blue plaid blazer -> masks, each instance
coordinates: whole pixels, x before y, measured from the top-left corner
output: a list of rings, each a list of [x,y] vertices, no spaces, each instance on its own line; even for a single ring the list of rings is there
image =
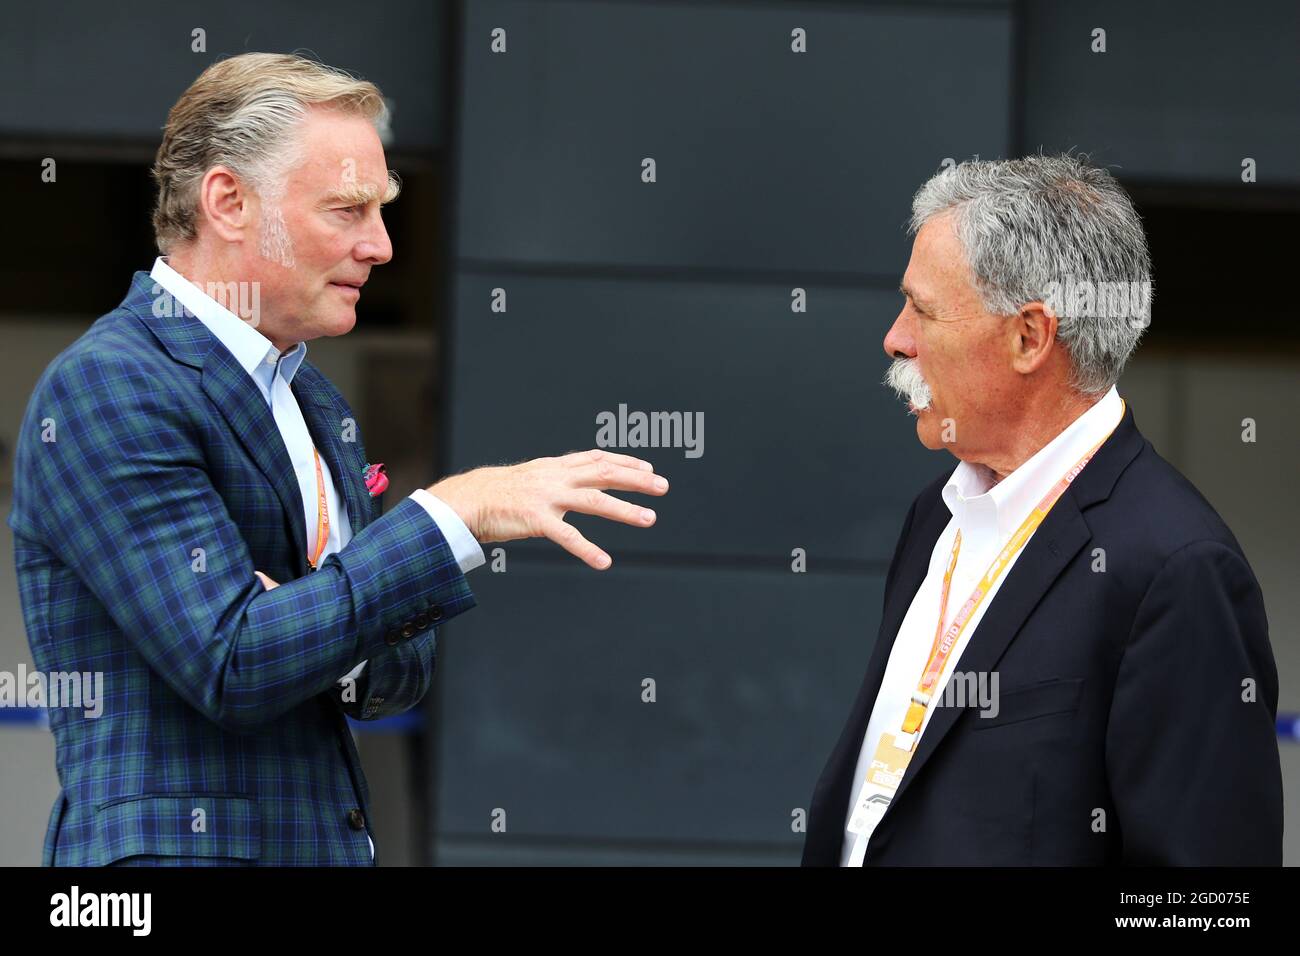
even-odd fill
[[[362,482],[366,456],[360,441],[343,441],[352,410],[312,363],[304,362],[291,383],[315,443],[328,462],[355,532],[349,544],[308,574],[303,510],[297,480],[266,401],[230,353],[193,315],[157,306],[166,293],[138,271],[126,299],[53,360],[39,380],[24,416],[16,452],[13,506],[10,517],[24,622],[38,671],[103,673],[102,714],[59,706],[49,709],[61,790],[51,813],[43,853],[45,865],[96,865],[140,861],[190,864],[369,865],[370,797],[345,714],[365,721],[416,706],[431,683],[437,626],[475,605],[470,589],[442,534],[421,505],[406,497],[384,514]],[[335,683],[363,659],[370,662],[350,693]],[[267,592],[253,572],[256,568],[282,584]]]

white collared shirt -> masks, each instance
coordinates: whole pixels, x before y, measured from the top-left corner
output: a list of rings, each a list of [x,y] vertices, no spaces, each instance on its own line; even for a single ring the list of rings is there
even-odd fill
[[[157,257],[150,278],[192,314],[219,340],[256,384],[263,398],[267,401],[296,476],[302,500],[308,550],[316,552],[318,528],[318,500],[314,445],[303,415],[289,385],[306,356],[307,342],[300,342],[286,354],[281,354],[268,338],[173,269],[163,257]],[[486,562],[480,545],[453,509],[422,487],[408,496],[417,501],[437,524],[464,574]],[[338,492],[324,455],[319,458],[330,522],[321,559],[344,548],[353,534],[346,506]],[[340,684],[361,674],[368,662],[364,661],[339,680]]]
[[[1112,389],[1021,466],[994,485],[992,473],[984,466],[960,462],[944,487],[941,497],[953,516],[933,547],[927,573],[905,616],[894,641],[860,751],[845,817],[841,866],[861,865],[871,833],[854,834],[847,829],[867,771],[882,733],[898,733],[933,644],[941,598],[943,578],[958,529],[962,534],[962,546],[952,578],[944,627],[948,627],[997,554],[1035,506],[1062,476],[1116,427],[1124,412],[1116,387]],[[938,700],[961,655],[1023,548],[1009,562],[967,624],[951,653],[930,696]],[[916,739],[919,743],[934,710],[933,703],[926,711]]]

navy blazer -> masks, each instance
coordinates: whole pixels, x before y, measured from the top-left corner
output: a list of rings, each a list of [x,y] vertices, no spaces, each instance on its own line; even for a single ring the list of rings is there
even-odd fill
[[[345,716],[369,721],[416,707],[433,681],[437,628],[474,605],[473,595],[444,537],[421,505],[407,497],[383,514],[364,486],[365,448],[346,427],[356,421],[343,395],[306,360],[291,385],[315,444],[327,462],[352,524],[352,540],[308,574],[306,525],[301,493],[270,407],[246,371],[199,320],[171,304],[147,273],[136,272],[127,298],[51,362],[35,388],[19,433],[12,512],[16,569],[28,638],[40,672],[102,672],[106,697],[98,717],[67,706],[49,709],[61,790],[51,810],[42,862],[66,866],[132,863],[203,865],[371,865],[369,788]],[[355,685],[340,689],[336,681],[364,659],[370,661]],[[268,592],[255,569],[282,583]]]
[[[956,665],[963,672],[998,671],[1000,711],[982,718],[975,707],[936,707],[896,794],[869,839],[865,865],[1281,865],[1284,799],[1275,726],[1278,682],[1261,591],[1232,532],[1194,486],[1158,455],[1137,429],[1130,405],[1118,427],[1053,508],[1008,573]],[[861,783],[852,778],[893,642],[951,514],[940,496],[948,471],[920,492],[906,518],[887,576],[881,627],[860,692],[814,791],[802,864],[839,865],[848,808]],[[1104,549],[1105,572],[1097,570],[1097,549]]]

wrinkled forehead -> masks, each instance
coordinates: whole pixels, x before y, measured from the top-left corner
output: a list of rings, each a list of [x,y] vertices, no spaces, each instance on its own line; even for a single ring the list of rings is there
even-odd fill
[[[303,156],[289,177],[316,195],[362,206],[377,199],[381,202],[391,201],[397,194],[397,183],[387,167],[382,145],[372,124],[362,116],[341,114],[334,111],[312,111],[304,120],[300,128],[298,144]]]
[[[915,235],[911,257],[901,287],[916,299],[951,299],[955,297],[975,296],[976,292],[973,279],[961,242],[956,233],[953,214],[946,213],[930,218]]]

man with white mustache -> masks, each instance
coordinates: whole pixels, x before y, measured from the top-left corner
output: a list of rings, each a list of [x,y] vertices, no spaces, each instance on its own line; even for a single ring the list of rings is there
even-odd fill
[[[885,382],[909,403],[922,444],[950,451],[960,462],[920,492],[907,515],[885,582],[882,622],[860,692],[812,796],[804,865],[1281,865],[1283,820],[1281,774],[1275,729],[1278,683],[1260,588],[1233,534],[1206,500],[1143,437],[1115,385],[1150,315],[1149,258],[1142,226],[1129,198],[1108,172],[1071,155],[965,163],[931,178],[913,198],[913,252],[900,288],[906,301],[883,343],[893,362]],[[1132,315],[1090,314],[1078,301],[1060,302],[1051,290],[1077,283],[1127,283],[1143,292]],[[993,707],[972,707],[973,692],[993,687]]]

